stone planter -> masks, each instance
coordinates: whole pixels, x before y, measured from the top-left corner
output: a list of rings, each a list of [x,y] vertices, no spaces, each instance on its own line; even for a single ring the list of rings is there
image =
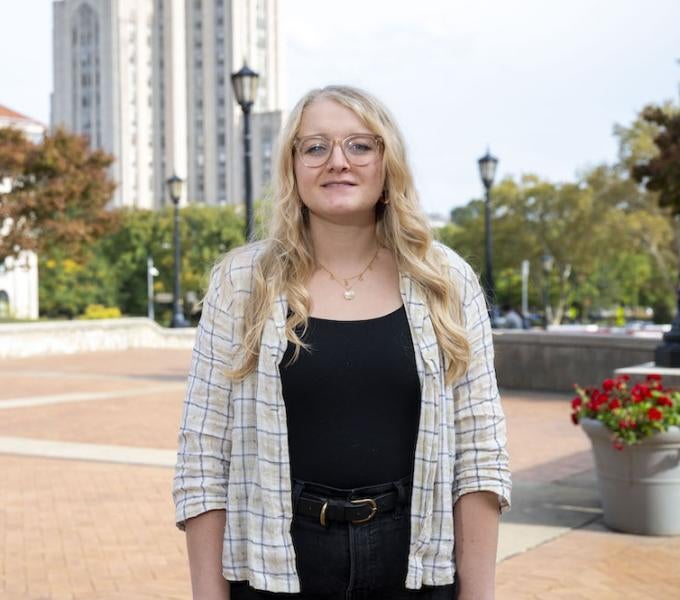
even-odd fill
[[[581,419],[581,425],[592,443],[598,482],[598,487],[603,507],[605,524],[612,529],[629,533],[647,535],[680,535],[680,428],[672,427],[666,432],[657,434],[633,446],[627,446],[622,450],[615,450],[612,445],[611,433],[599,420]]]

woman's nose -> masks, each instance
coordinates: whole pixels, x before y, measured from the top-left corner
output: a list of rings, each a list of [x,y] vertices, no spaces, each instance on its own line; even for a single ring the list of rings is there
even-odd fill
[[[329,158],[328,164],[329,168],[340,169],[344,169],[349,168],[349,163],[346,158],[340,143],[334,142],[331,150],[331,154]]]

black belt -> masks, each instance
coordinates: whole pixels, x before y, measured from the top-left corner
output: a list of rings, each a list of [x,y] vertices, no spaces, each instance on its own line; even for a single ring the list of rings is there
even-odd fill
[[[308,492],[303,491],[295,502],[295,513],[318,520],[321,525],[327,526],[329,521],[347,522],[358,524],[370,521],[376,514],[391,512],[401,505],[405,505],[408,501],[408,488],[401,487],[378,494],[371,497],[362,496],[355,499],[351,498],[324,497],[319,494],[312,495]]]

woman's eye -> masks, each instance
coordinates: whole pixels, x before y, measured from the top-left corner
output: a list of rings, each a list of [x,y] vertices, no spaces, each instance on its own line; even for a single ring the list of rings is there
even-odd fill
[[[348,141],[346,146],[348,151],[353,154],[365,154],[369,153],[373,151],[375,147],[375,143],[369,138],[355,138]]]
[[[369,145],[356,143],[357,144],[351,144],[349,148],[351,152],[357,153],[361,153],[370,151],[372,149],[368,146]]]
[[[328,149],[322,144],[312,144],[314,145],[306,146],[303,150],[304,154],[308,155],[323,154]]]

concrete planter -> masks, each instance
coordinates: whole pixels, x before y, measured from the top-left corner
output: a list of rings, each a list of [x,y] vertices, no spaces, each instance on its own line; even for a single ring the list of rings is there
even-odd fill
[[[672,427],[666,432],[657,434],[635,445],[619,450],[613,449],[610,432],[599,420],[581,419],[581,425],[592,443],[598,482],[598,487],[603,507],[605,524],[612,529],[629,533],[647,535],[680,535],[680,428]]]

